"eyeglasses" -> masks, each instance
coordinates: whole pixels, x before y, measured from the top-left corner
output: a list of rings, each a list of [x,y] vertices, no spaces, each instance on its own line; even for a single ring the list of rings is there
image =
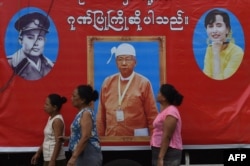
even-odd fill
[[[125,58],[119,57],[115,60],[118,60],[116,61],[120,63],[124,62],[129,63],[133,61],[135,59],[133,58]]]

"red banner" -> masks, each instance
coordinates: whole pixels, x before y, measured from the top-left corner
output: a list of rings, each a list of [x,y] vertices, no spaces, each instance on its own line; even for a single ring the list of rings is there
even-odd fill
[[[250,77],[250,60],[248,47],[250,34],[249,13],[250,1],[242,0],[227,1],[223,0],[201,1],[186,2],[182,0],[150,0],[146,1],[118,0],[114,1],[86,0],[67,1],[63,0],[49,1],[23,0],[16,2],[9,0],[0,0],[0,7],[0,87],[0,147],[6,148],[11,147],[32,147],[39,146],[43,139],[43,129],[47,120],[48,116],[43,110],[45,99],[49,93],[58,93],[68,98],[68,102],[64,106],[62,110],[66,125],[66,134],[70,134],[69,127],[77,111],[72,106],[70,100],[72,92],[77,85],[90,83],[99,91],[102,83],[107,75],[117,72],[114,61],[107,65],[106,61],[110,58],[110,47],[124,41],[134,43],[138,51],[136,71],[148,77],[152,84],[153,89],[156,97],[160,83],[167,82],[173,84],[184,96],[184,102],[179,109],[183,120],[182,133],[184,145],[250,144],[250,127],[248,127],[248,119],[250,115],[249,87]],[[229,42],[237,46],[243,53],[242,57],[237,59],[239,65],[233,68],[234,70],[224,77],[214,77],[205,72],[207,50],[210,41],[208,40],[209,32],[206,20],[208,13],[216,9],[228,14],[230,21],[230,27],[227,32],[231,35],[226,34]],[[45,42],[44,55],[47,62],[53,66],[42,76],[32,76],[24,73],[25,68],[17,64],[13,56],[20,48],[20,36],[29,27],[22,26],[23,22],[16,22],[23,16],[34,12],[42,14],[48,18],[49,26],[42,25],[48,32]],[[118,145],[127,145],[125,140]],[[96,102],[95,111],[99,107]],[[108,140],[104,145],[110,145]],[[33,26],[37,26],[35,20]]]

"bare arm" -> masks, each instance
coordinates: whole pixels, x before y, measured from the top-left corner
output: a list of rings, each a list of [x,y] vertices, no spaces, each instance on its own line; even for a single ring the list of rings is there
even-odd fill
[[[91,136],[92,125],[92,121],[91,114],[89,112],[85,111],[82,116],[80,122],[82,135],[80,140],[76,147],[76,148],[73,153],[68,163],[68,165],[74,165],[76,162],[76,160],[78,157],[82,152],[85,148],[88,141]]]
[[[170,141],[175,130],[177,125],[177,119],[175,117],[171,116],[167,116],[165,120],[164,119],[163,128],[163,134],[162,141],[159,154],[158,159],[158,163],[162,163],[160,164],[159,165],[163,164],[163,160],[164,156],[166,153],[169,146]]]
[[[63,135],[64,125],[64,124],[61,119],[58,118],[54,120],[52,125],[54,132],[56,144],[55,145],[52,155],[49,165],[50,166],[55,165],[55,162],[59,153],[61,149],[62,142],[56,138],[60,137],[59,136]]]
[[[42,148],[43,150],[42,144],[37,151],[32,157],[31,162],[32,165],[36,165],[42,153]]]

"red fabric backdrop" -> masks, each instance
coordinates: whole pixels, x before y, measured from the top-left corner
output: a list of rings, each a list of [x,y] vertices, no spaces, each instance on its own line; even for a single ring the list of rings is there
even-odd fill
[[[88,82],[87,73],[87,36],[166,36],[166,81],[175,85],[185,97],[184,102],[180,109],[183,122],[182,134],[184,145],[238,144],[250,144],[250,128],[248,124],[250,115],[250,103],[249,98],[250,88],[249,84],[250,80],[250,68],[249,45],[248,38],[250,35],[249,13],[250,1],[244,0],[224,0],[198,1],[168,0],[156,1],[130,0],[126,1],[118,0],[114,1],[92,0],[67,1],[63,0],[50,1],[24,0],[17,1],[9,0],[1,0],[0,5],[0,85],[1,89],[0,98],[0,147],[25,147],[38,146],[41,142],[43,138],[43,128],[47,120],[48,116],[43,110],[43,104],[48,93],[55,92],[59,93],[70,99],[73,89],[79,84]],[[57,28],[59,42],[58,57],[55,65],[52,71],[45,77],[36,81],[28,81],[16,76],[7,84],[10,79],[12,71],[7,62],[4,42],[6,35],[6,29],[12,17],[20,10],[29,7],[35,7],[47,12]],[[196,62],[193,50],[193,35],[197,22],[204,13],[209,10],[217,7],[226,9],[230,11],[237,17],[240,22],[244,32],[245,44],[245,50],[243,62],[235,74],[227,80],[217,81],[209,78],[203,74]],[[81,25],[77,23],[74,24],[75,30],[70,30],[71,27],[67,21],[70,16],[76,18],[80,16],[86,16],[86,10],[95,10],[102,11],[106,17],[108,11],[112,10],[116,11],[120,10],[123,11],[123,17],[136,16],[135,10],[140,10],[140,30],[135,19],[135,23],[127,21],[128,30],[124,30],[116,31],[111,28],[107,30],[99,30],[93,25],[97,22],[91,14],[92,23]],[[182,28],[181,30],[172,29],[170,23],[164,25],[155,23],[146,24],[143,20],[144,17],[149,15],[148,10],[154,11],[155,16],[177,17],[177,10],[183,11],[182,18],[188,18],[186,23],[177,24],[172,26]],[[74,117],[76,111],[71,105],[70,101],[63,107],[62,112],[64,116],[67,128],[67,134],[69,134],[69,126]]]

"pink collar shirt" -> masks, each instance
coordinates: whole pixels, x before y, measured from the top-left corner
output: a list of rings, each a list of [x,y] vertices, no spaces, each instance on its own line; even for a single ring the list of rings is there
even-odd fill
[[[170,141],[169,147],[182,150],[182,142],[181,131],[181,127],[182,123],[180,115],[178,110],[176,106],[170,105],[161,112],[158,114],[153,123],[153,134],[151,138],[151,146],[157,147],[161,147],[162,138],[163,134],[163,123],[167,116],[172,116],[176,118],[177,120],[177,125],[172,137]]]

